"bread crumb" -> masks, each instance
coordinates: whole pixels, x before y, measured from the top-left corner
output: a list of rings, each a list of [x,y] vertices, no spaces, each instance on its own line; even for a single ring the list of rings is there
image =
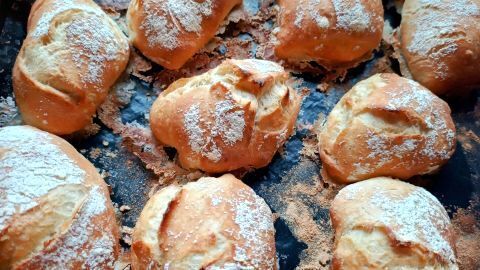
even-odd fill
[[[12,97],[8,96],[6,97],[0,97],[0,127],[6,126],[11,122],[15,119],[14,118],[18,115],[18,110]]]
[[[316,87],[316,89],[320,91],[321,92],[327,92],[327,91],[330,86],[330,84],[325,82],[323,82],[319,84]]]
[[[90,151],[89,155],[91,159],[96,159],[102,154],[100,149],[98,148],[92,148]]]
[[[120,211],[121,212],[126,212],[132,209],[131,208],[131,207],[127,205],[122,205],[122,207],[121,205],[119,209]]]
[[[122,226],[121,229],[121,238],[124,243],[130,246],[131,246],[132,242],[132,240],[133,228],[126,226]]]

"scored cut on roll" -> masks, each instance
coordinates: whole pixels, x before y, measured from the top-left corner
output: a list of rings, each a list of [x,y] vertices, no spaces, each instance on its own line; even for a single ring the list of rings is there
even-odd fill
[[[280,12],[278,16],[279,28],[276,33],[276,39],[275,54],[280,58],[293,62],[315,61],[327,69],[336,69],[353,67],[372,57],[372,52],[379,47],[382,36],[384,22],[382,0],[335,0],[331,1],[313,0],[279,0]]]
[[[335,234],[335,240],[333,254],[332,269],[360,269],[364,268],[377,269],[458,269],[455,253],[455,238],[448,214],[438,200],[430,193],[423,188],[417,187],[399,180],[383,177],[379,177],[348,185],[340,191],[333,201],[330,210],[330,214]]]
[[[133,270],[146,269],[204,269],[208,270],[223,269],[277,269],[276,260],[274,229],[271,211],[265,202],[250,188],[232,175],[228,174],[218,178],[206,177],[182,186],[169,186],[159,191],[149,199],[138,220],[133,233],[132,256],[132,266]]]
[[[113,269],[119,250],[118,242],[119,234],[114,211],[107,186],[92,164],[81,155],[67,142],[61,138],[28,126],[9,126],[0,129],[0,269]]]
[[[344,95],[328,116],[326,123],[319,136],[319,147],[322,163],[327,172],[334,180],[346,183],[354,182],[379,176],[389,176],[402,179],[407,179],[413,176],[435,172],[439,167],[447,162],[454,152],[456,143],[455,128],[448,104],[416,82],[399,76],[395,74],[378,74],[356,84],[353,88]]]
[[[409,71],[414,79],[438,95],[447,95],[454,96],[463,95],[474,89],[480,89],[480,76],[478,76],[480,68],[480,0],[405,0],[402,11],[402,19],[400,27],[400,42],[402,55],[405,59]]]
[[[181,165],[188,169],[200,169],[207,172],[225,172],[243,168],[257,168],[265,166],[269,163],[280,146],[282,146],[292,133],[300,107],[300,97],[288,83],[289,75],[279,64],[262,60],[249,59],[245,60],[227,60],[215,68],[199,76],[177,80],[161,93],[150,110],[150,126],[159,143],[176,148]]]
[[[222,23],[233,8],[237,5],[243,2],[240,0],[204,0],[200,1],[194,0],[132,0],[127,11],[127,20],[130,31],[130,38],[134,46],[140,50],[142,54],[154,62],[168,69],[179,69],[196,53],[206,45],[210,39],[212,39]]]
[[[37,0],[32,7],[28,22],[27,34],[16,60],[13,71],[13,85],[16,101],[25,123],[55,134],[69,134],[82,129],[89,123],[97,108],[105,99],[109,90],[125,69],[129,58],[129,45],[127,39],[115,23],[92,0]]]

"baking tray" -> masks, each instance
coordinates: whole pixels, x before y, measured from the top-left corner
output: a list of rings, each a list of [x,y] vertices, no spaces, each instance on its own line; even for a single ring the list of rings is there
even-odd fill
[[[330,202],[341,187],[330,182],[322,177],[321,166],[316,149],[316,134],[326,116],[345,92],[358,81],[378,72],[400,72],[399,66],[389,45],[384,43],[373,59],[347,72],[344,78],[331,80],[328,75],[309,72],[295,72],[298,90],[305,95],[297,123],[297,130],[267,167],[253,171],[236,173],[263,198],[275,213],[276,243],[280,269],[328,269],[331,258],[332,233],[328,211]],[[128,255],[129,234],[150,193],[164,185],[154,167],[146,166],[145,155],[152,151],[146,142],[142,147],[142,140],[121,131],[123,126],[148,128],[148,111],[158,93],[181,74],[166,72],[137,55],[131,59],[136,64],[123,79],[121,90],[129,93],[121,97],[108,97],[121,101],[115,112],[108,114],[108,107],[99,113],[89,131],[66,138],[98,168],[111,188],[112,196],[123,229],[122,246]],[[480,235],[479,229],[480,161],[480,90],[467,98],[459,100],[449,100],[458,134],[458,142],[455,154],[447,164],[436,174],[412,179],[414,183],[424,186],[440,200],[454,220],[459,209],[474,222],[470,229],[460,232],[459,238],[466,241],[458,246],[464,249],[467,238],[475,243]],[[11,72],[16,56],[26,33],[26,23],[32,1],[18,0],[0,0],[0,126],[21,124],[21,118],[16,110],[12,91]],[[191,74],[200,73],[207,69],[210,56],[213,62],[225,57],[259,57],[259,45],[267,36],[255,32],[256,26],[271,30],[275,23],[273,13],[262,17],[256,13],[275,9],[273,2],[256,0],[245,0],[244,9],[253,17],[249,29],[241,19],[237,24],[242,26],[241,30],[236,28],[236,23],[230,23],[218,37],[226,44],[217,44],[214,58],[209,51],[198,57],[199,66]],[[98,0],[120,24],[129,0],[115,1]],[[457,250],[464,256],[462,269],[480,269],[479,255],[466,250]],[[386,21],[394,28],[398,26],[400,18],[391,1],[384,1]],[[175,160],[175,150],[165,149],[164,153],[170,161]],[[114,116],[117,112],[117,124],[105,118]],[[265,48],[262,55],[267,55]]]

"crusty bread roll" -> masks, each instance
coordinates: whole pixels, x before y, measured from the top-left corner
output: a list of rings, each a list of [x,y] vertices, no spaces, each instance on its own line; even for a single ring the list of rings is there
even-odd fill
[[[269,163],[278,149],[292,133],[300,105],[300,96],[287,83],[289,76],[280,65],[269,61],[249,59],[250,60],[227,60],[217,67],[201,75],[176,81],[163,92],[153,104],[150,114],[150,123],[154,135],[161,143],[177,149],[181,166],[190,169],[200,169],[207,172],[226,172],[241,168],[257,168],[265,166]]]
[[[144,55],[154,62],[169,69],[177,69],[181,67],[197,52],[206,45],[211,38],[213,38],[219,27],[233,7],[241,3],[241,0],[132,0],[127,11],[127,19],[130,32],[130,38],[134,46],[140,50]]]
[[[204,177],[196,182],[192,182],[181,187],[177,186],[170,186],[153,195],[147,203],[138,220],[133,233],[132,256],[132,266],[134,270],[159,269],[181,270],[186,269],[204,269],[208,270],[221,269],[277,269],[276,260],[274,230],[271,211],[263,199],[256,195],[253,190],[232,175],[228,174],[218,178]]]
[[[415,269],[458,269],[455,256],[454,235],[448,215],[438,200],[426,190],[401,181],[383,177],[379,177],[350,185],[342,189],[334,199],[330,211],[331,219],[335,234],[334,252],[332,264],[332,269],[402,269],[406,270]]]
[[[11,126],[0,129],[0,269],[112,269],[118,253],[118,230],[114,212],[107,187],[93,165],[75,150],[71,145],[61,138],[28,126]]]
[[[331,1],[311,0],[279,0],[280,10],[279,17],[279,29],[276,35],[277,41],[275,53],[278,57],[286,59],[292,62],[315,61],[327,69],[346,68],[355,66],[360,62],[370,58],[373,50],[379,46],[382,36],[384,22],[382,0],[335,0]]]
[[[325,126],[319,136],[320,156],[327,173],[335,180],[348,183],[380,176],[389,176],[402,179],[407,179],[415,175],[427,174],[436,170],[450,158],[454,151],[456,142],[454,125],[448,104],[414,81],[400,77],[394,74],[378,74],[356,84],[349,92],[345,94],[329,115]]]
[[[97,108],[104,100],[110,88],[125,69],[129,56],[129,47],[127,39],[112,20],[91,0],[37,0],[32,7],[28,23],[28,34],[17,57],[13,72],[13,85],[17,102],[24,121],[28,124],[56,134],[67,134],[80,130],[89,123]]]
[[[441,95],[461,95],[474,88],[480,88],[480,78],[479,74],[480,68],[480,0],[406,0],[402,10],[402,19],[400,30],[401,51],[406,61],[409,70],[414,79],[435,93]]]

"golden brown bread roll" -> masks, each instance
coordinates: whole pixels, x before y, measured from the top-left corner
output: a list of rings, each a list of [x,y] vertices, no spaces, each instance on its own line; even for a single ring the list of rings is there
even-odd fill
[[[11,126],[0,129],[0,269],[112,269],[118,253],[118,230],[112,205],[107,187],[93,165],[75,150],[71,145],[61,138],[28,126]]]
[[[458,269],[455,256],[454,233],[452,229],[448,215],[438,200],[426,190],[401,181],[383,177],[379,177],[350,185],[342,189],[334,199],[330,211],[331,219],[335,234],[334,252],[332,264],[333,269]]]
[[[132,256],[132,266],[134,270],[147,269],[168,269],[172,270],[193,269],[204,269],[208,270],[223,269],[277,269],[276,262],[274,231],[271,212],[265,201],[255,194],[253,190],[232,175],[228,174],[219,178],[205,177],[181,187],[177,186],[170,186],[153,195],[147,203],[138,220],[133,233]]]
[[[140,50],[145,56],[154,62],[169,69],[177,69],[181,67],[197,52],[206,45],[211,38],[213,38],[219,27],[233,7],[241,3],[241,0],[131,0],[127,14],[127,18],[130,31],[130,38],[134,46]]]
[[[37,0],[32,7],[28,23],[28,34],[17,57],[13,72],[13,85],[17,102],[24,121],[28,124],[56,134],[67,134],[80,130],[89,123],[97,108],[104,100],[110,88],[125,69],[129,56],[129,47],[127,39],[112,20],[91,0]]]
[[[402,179],[407,179],[415,175],[431,173],[448,161],[455,149],[455,129],[448,104],[414,81],[400,77],[394,74],[378,74],[356,84],[349,92],[345,94],[329,115],[325,126],[319,136],[320,156],[327,173],[336,180],[348,183],[380,176],[389,176]]]
[[[480,0],[406,0],[402,12],[402,20],[400,28],[401,51],[406,61],[408,68],[414,79],[435,93],[441,95],[460,95],[474,88],[480,88],[480,76],[478,76],[480,69]]]
[[[224,172],[242,168],[257,168],[265,166],[270,162],[277,150],[292,133],[300,105],[300,97],[287,83],[289,76],[280,65],[269,61],[249,59],[250,60],[227,60],[217,67],[201,75],[176,81],[163,92],[153,104],[150,114],[150,122],[153,133],[160,142],[177,149],[181,165],[186,168],[203,170],[209,172]]]
[[[280,0],[279,29],[276,35],[277,39],[275,54],[279,57],[293,62],[316,61],[327,69],[344,68],[355,66],[362,61],[371,57],[372,51],[379,46],[382,36],[384,22],[382,0],[334,0],[330,1],[314,0]]]

